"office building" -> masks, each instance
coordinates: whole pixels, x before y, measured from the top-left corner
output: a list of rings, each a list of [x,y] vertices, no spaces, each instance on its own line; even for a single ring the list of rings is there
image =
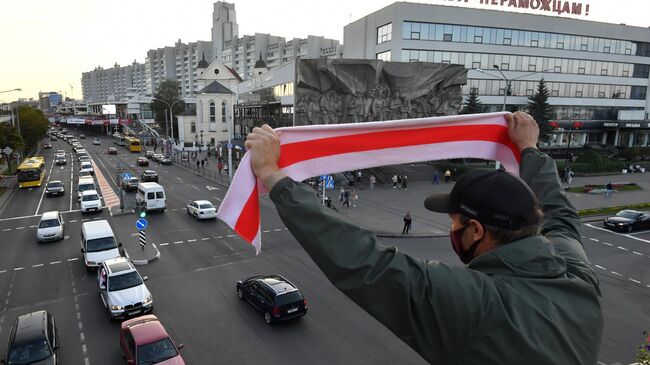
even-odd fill
[[[88,104],[113,104],[120,101],[125,100],[128,88],[136,88],[144,94],[146,85],[145,74],[145,65],[134,61],[131,65],[121,66],[116,63],[112,68],[106,69],[99,66],[92,71],[82,73],[82,89],[83,101]]]

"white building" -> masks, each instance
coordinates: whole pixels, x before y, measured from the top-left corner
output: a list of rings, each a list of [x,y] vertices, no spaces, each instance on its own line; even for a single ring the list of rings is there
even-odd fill
[[[131,65],[121,66],[116,63],[111,69],[103,69],[100,65],[92,71],[82,73],[82,93],[84,102],[89,103],[107,103],[109,104],[125,100],[127,88],[135,88],[140,92],[144,93],[146,84],[145,77],[145,65],[138,63],[134,60]]]
[[[213,52],[214,57],[221,59],[225,43],[233,39],[238,37],[238,25],[236,21],[236,17],[235,4],[223,2],[215,2],[213,12],[212,40]]]

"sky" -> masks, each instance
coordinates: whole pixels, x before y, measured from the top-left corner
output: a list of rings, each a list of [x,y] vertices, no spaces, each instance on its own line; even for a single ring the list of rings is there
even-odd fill
[[[127,65],[134,61],[143,62],[149,49],[173,45],[180,38],[182,42],[211,41],[213,0],[112,0],[108,1],[90,0],[7,0],[3,2],[0,24],[0,102],[10,102],[19,98],[38,98],[38,91],[55,91],[81,100],[82,94],[80,82],[82,72],[92,71],[96,67],[111,68],[114,64]],[[342,41],[344,25],[395,2],[387,0],[230,0],[235,3],[240,34],[269,33],[288,38],[320,35]],[[572,16],[578,19],[650,27],[650,0],[572,0],[591,5],[589,16]],[[510,8],[481,5],[481,0],[432,0],[413,2],[494,9],[505,11]],[[21,87],[21,92],[1,92]]]

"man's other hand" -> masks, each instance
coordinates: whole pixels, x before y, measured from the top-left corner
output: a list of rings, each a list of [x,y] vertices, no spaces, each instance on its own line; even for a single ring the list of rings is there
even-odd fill
[[[537,147],[539,136],[539,128],[537,123],[529,114],[522,112],[517,112],[505,116],[508,122],[508,134],[512,142],[519,148],[520,152],[530,147],[535,148]]]
[[[270,126],[265,124],[261,127],[255,127],[247,136],[245,144],[246,149],[251,153],[251,163],[254,174],[260,179],[268,190],[272,189],[276,182],[285,176],[279,169],[277,164],[280,156],[280,140],[278,135]]]

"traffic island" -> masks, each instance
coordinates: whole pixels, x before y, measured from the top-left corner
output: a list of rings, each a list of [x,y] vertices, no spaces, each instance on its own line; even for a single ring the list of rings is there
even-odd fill
[[[128,241],[123,243],[123,248],[125,256],[135,265],[139,266],[146,265],[155,261],[159,259],[160,255],[160,252],[157,247],[154,243],[148,243],[143,246],[139,244],[138,236],[130,237]]]

